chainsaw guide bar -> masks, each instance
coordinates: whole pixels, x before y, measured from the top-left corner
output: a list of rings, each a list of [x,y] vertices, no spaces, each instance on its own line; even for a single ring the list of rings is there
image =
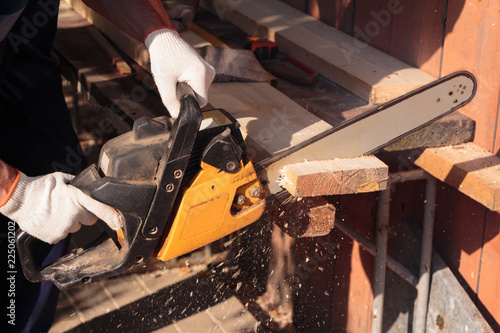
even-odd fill
[[[374,153],[402,138],[407,136],[465,105],[472,99],[476,91],[476,80],[472,74],[465,71],[460,71],[439,79],[386,103],[380,105],[329,130],[282,153],[259,162],[256,166],[261,182],[267,187],[268,194],[275,194],[283,190],[279,184],[280,170],[286,165],[305,161],[322,160],[338,158],[351,158]]]

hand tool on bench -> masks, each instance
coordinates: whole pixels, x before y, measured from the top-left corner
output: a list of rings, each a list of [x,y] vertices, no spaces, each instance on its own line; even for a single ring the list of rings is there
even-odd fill
[[[279,50],[278,44],[263,38],[248,36],[245,41],[244,48],[253,52],[255,56],[261,63],[264,68],[272,74],[278,77],[300,85],[311,85],[318,81],[319,75],[314,71],[290,56],[280,53]]]
[[[19,230],[16,241],[24,274],[31,281],[52,280],[58,288],[64,288],[125,272],[143,265],[152,255],[164,261],[184,254],[242,228],[257,220],[264,211],[264,192],[251,161],[247,157],[239,125],[229,114],[222,110],[201,111],[191,90],[186,84],[179,84],[177,94],[180,99],[182,111],[174,123],[167,117],[137,119],[131,131],[109,141],[103,146],[98,163],[90,166],[71,182],[90,196],[119,210],[126,222],[120,231],[74,251],[45,267],[39,267],[30,248],[36,239]],[[467,72],[458,72],[428,84],[385,104],[381,105],[310,140],[303,145],[265,162],[270,167],[276,168],[299,159],[313,160],[325,153],[325,149],[336,149],[335,144],[348,147],[346,155],[354,157],[383,147],[468,103],[476,92],[475,76]],[[357,143],[345,142],[331,143],[332,138],[365,137],[364,147],[350,146]],[[411,124],[394,123],[393,119],[412,119]],[[296,156],[297,151],[302,148],[313,154]],[[379,125],[367,127],[366,122]],[[277,182],[277,178],[266,181]]]

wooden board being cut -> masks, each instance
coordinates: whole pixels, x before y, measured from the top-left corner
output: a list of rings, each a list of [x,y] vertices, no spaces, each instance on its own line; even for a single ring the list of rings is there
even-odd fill
[[[339,159],[320,161],[315,161],[286,165],[281,172],[282,176],[281,184],[294,196],[301,197],[350,194],[370,192],[383,190],[387,188],[388,176],[388,166],[374,156],[364,156],[359,158]]]
[[[460,145],[437,148],[427,148],[414,163],[438,179],[456,188],[463,193],[482,204],[491,210],[495,211],[500,209],[500,157],[492,154],[486,150],[472,143],[469,143]]]
[[[316,136],[333,127],[329,124],[304,109],[289,98],[266,83],[213,83],[209,90],[209,101],[211,105],[224,109],[232,114],[241,125],[241,130],[247,145],[249,157],[256,163],[270,157],[275,156]]]
[[[236,25],[249,34],[269,39],[277,42],[282,51],[291,55],[323,75],[368,101],[375,104],[383,103],[430,82],[435,78],[372,47],[317,20],[299,11],[280,1],[270,0],[241,1],[236,4],[230,3],[224,0],[202,0],[201,5],[221,18],[225,19]]]
[[[270,199],[266,208],[266,217],[280,228],[292,238],[317,237],[328,235],[335,226],[335,218],[336,208],[323,197],[315,197],[303,198],[293,197],[285,191]]]

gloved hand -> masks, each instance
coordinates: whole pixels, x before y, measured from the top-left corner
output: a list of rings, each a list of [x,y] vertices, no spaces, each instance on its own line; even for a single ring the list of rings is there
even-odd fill
[[[163,102],[174,119],[178,117],[180,109],[180,104],[176,94],[176,86],[177,82],[185,82],[193,89],[201,108],[207,104],[208,96],[208,89],[215,76],[215,71],[212,66],[202,59],[194,49],[189,44],[184,41],[176,31],[166,28],[162,28],[153,31],[146,36],[144,43],[150,54],[151,70]]]
[[[0,209],[0,213],[17,223],[22,230],[43,241],[53,244],[63,239],[70,233],[78,231],[82,225],[91,225],[95,223],[98,217],[107,223],[114,231],[122,227],[120,215],[115,209],[93,199],[74,186],[68,185],[68,182],[75,176],[59,172],[37,177],[29,177],[20,172],[18,181],[9,199]]]

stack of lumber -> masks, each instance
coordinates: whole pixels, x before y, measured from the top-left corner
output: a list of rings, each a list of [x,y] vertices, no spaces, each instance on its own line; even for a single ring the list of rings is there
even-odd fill
[[[225,0],[201,0],[200,5],[211,12],[243,29],[248,34],[268,39],[276,42],[281,50],[302,62],[316,71],[373,104],[384,103],[434,80],[433,77],[370,46],[364,42],[353,38],[278,0],[229,1]]]

